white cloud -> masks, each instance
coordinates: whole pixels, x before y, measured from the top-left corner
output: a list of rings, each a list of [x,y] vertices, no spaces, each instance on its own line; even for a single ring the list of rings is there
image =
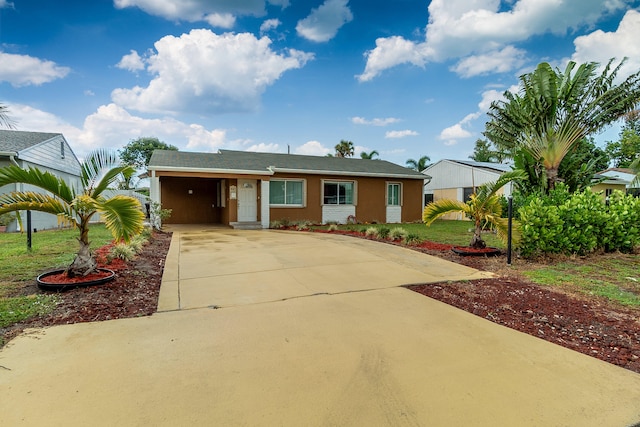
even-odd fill
[[[526,53],[524,50],[518,49],[512,46],[507,46],[500,50],[489,52],[484,54],[474,55],[465,58],[452,67],[452,71],[465,78],[472,77],[478,75],[484,75],[494,73],[505,73],[521,67],[525,63]]]
[[[7,8],[14,8],[14,3],[10,2],[9,2],[6,0],[0,0],[0,9]]]
[[[348,6],[348,0],[326,0],[322,5],[311,11],[310,15],[298,22],[296,29],[299,35],[309,40],[316,42],[325,42],[333,38],[341,27],[352,20],[353,16]]]
[[[135,50],[130,50],[129,54],[123,56],[122,58],[116,65],[117,68],[123,69],[134,72],[142,70],[145,68],[145,64],[142,58]]]
[[[576,50],[571,59],[579,63],[590,62],[592,61],[599,62],[604,65],[613,57],[620,59],[626,57],[629,59],[619,72],[619,78],[625,78],[630,74],[640,69],[640,45],[637,40],[640,40],[640,12],[633,10],[629,10],[624,16],[615,32],[606,32],[599,30],[593,32],[587,35],[576,38],[574,42]]]
[[[235,23],[235,15],[247,15],[260,16],[264,15],[264,0],[220,0],[214,1],[206,0],[114,0],[114,7],[121,9],[129,7],[136,7],[149,14],[171,20],[194,22],[204,21],[211,25],[223,28],[231,28]],[[270,3],[281,4],[285,2],[271,0]]]
[[[290,4],[289,0],[267,0],[269,4],[276,5],[274,6],[279,6],[283,9],[287,8]]]
[[[148,71],[155,75],[147,87],[136,86],[130,89],[116,88],[112,93],[112,98],[115,103],[134,110],[148,112],[168,112],[193,111],[204,114],[209,113],[252,110],[257,107],[261,94],[287,70],[300,68],[313,58],[312,54],[290,49],[287,54],[279,54],[270,49],[271,40],[267,37],[258,38],[248,33],[235,34],[229,33],[219,35],[205,29],[198,29],[178,37],[166,36],[155,43],[156,53],[149,56],[146,60]]]
[[[263,34],[277,28],[277,27],[281,25],[281,21],[278,19],[268,19],[263,22],[260,27],[260,34]]]
[[[366,52],[367,62],[363,74],[356,76],[359,81],[363,82],[371,80],[385,70],[394,66],[405,63],[409,63],[421,67],[425,65],[428,56],[425,50],[423,49],[424,45],[420,46],[399,36],[384,38],[378,38],[374,49]]]
[[[623,9],[631,1],[617,0],[606,1],[598,0],[519,0],[506,2],[498,0],[432,0],[428,8],[429,16],[424,42],[415,42],[396,36],[376,40],[376,48],[366,53],[367,61],[364,73],[358,77],[362,81],[370,80],[389,68],[402,64],[423,65],[428,62],[471,56],[467,61],[459,64],[460,72],[472,73],[497,71],[502,72],[513,70],[504,65],[496,68],[495,60],[492,68],[482,68],[472,56],[481,55],[486,59],[494,54],[505,54],[504,47],[526,40],[532,36],[550,33],[562,35],[568,31],[592,25],[604,15]],[[519,60],[512,60],[511,67],[517,67]]]
[[[259,144],[254,144],[248,147],[245,151],[256,152],[269,152],[271,153],[280,151],[279,150],[279,145],[276,143],[257,143]]]
[[[334,149],[328,148],[323,146],[320,142],[316,141],[309,141],[301,146],[295,148],[294,151],[295,154],[309,155],[324,156],[334,152]]]
[[[415,136],[419,135],[418,132],[410,130],[402,130],[398,131],[387,131],[385,134],[385,138],[390,139],[395,139],[402,138],[410,136]]]
[[[11,114],[17,123],[18,130],[62,133],[68,141],[77,157],[84,157],[88,152],[100,148],[119,149],[131,140],[144,136],[154,136],[165,142],[175,145],[182,149],[206,151],[215,151],[226,144],[226,131],[222,129],[209,130],[198,124],[189,124],[170,118],[147,119],[132,115],[121,107],[114,104],[104,105],[100,107],[92,114],[86,117],[82,128],[71,125],[53,114],[25,105],[11,104]]]
[[[459,123],[444,129],[440,134],[439,138],[445,140],[459,139],[466,138],[470,137],[472,134],[468,131],[462,128],[462,124]]]
[[[0,82],[5,81],[16,87],[32,85],[39,85],[50,82],[54,80],[66,77],[70,71],[70,68],[57,65],[55,62],[39,59],[31,56],[25,55],[12,54],[0,52]]]
[[[362,117],[356,117],[351,118],[352,123],[357,124],[363,125],[384,126],[395,123],[400,122],[400,119],[390,117],[388,118],[376,118],[369,120]]]

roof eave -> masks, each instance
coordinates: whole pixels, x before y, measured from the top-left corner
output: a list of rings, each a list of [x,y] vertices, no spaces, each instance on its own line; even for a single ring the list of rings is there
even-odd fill
[[[265,169],[264,171],[250,170],[230,169],[208,168],[177,167],[173,166],[148,166],[147,170],[156,172],[160,171],[181,172],[194,172],[201,173],[224,174],[252,175],[273,175],[273,172]]]
[[[428,179],[432,177],[427,175],[419,176],[412,174],[402,174],[367,172],[345,171],[318,170],[298,169],[271,167],[269,169],[275,172],[286,173],[311,174],[318,175],[354,176],[377,177],[395,178],[412,179]]]

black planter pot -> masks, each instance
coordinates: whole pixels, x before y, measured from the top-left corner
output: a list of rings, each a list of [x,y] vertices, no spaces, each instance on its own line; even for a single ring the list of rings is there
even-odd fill
[[[76,288],[100,285],[107,283],[115,278],[115,272],[109,269],[103,268],[99,268],[98,271],[110,273],[109,275],[102,278],[72,283],[54,283],[43,281],[47,277],[61,273],[65,271],[64,269],[56,270],[44,273],[38,276],[36,280],[39,288],[49,291],[64,291]]]
[[[501,254],[501,250],[497,248],[488,247],[480,251],[474,249],[469,247],[456,246],[451,249],[455,253],[462,256],[487,256],[485,257],[493,256],[497,256]]]

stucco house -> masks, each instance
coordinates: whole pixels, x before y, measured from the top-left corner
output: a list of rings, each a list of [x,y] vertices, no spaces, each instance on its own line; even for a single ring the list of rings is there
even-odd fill
[[[0,167],[16,165],[24,169],[31,167],[50,172],[63,178],[69,186],[80,189],[81,183],[80,179],[81,169],[80,163],[63,135],[59,133],[49,133],[6,130],[0,130]],[[46,229],[55,228],[62,224],[56,215],[33,211],[32,216],[32,228],[37,229]],[[43,192],[40,188],[22,184],[0,186],[0,194],[15,191],[30,191]],[[17,220],[7,226],[7,231],[16,231],[18,227]],[[25,216],[21,213],[24,222]]]
[[[609,180],[616,181],[618,184],[615,189],[619,189],[635,196],[640,197],[640,185],[634,182],[636,176],[631,169],[625,168],[610,168],[605,170],[598,173],[600,175],[608,178]],[[624,188],[620,188],[620,184],[624,185]]]
[[[386,161],[271,153],[261,153],[225,150],[214,153],[203,153],[155,150],[148,165],[151,201],[160,203],[163,209],[172,209],[172,214],[166,223],[194,223],[221,224],[240,227],[268,228],[271,221],[285,220],[294,221],[308,220],[317,223],[337,222],[344,223],[354,219],[359,222],[404,222],[421,220],[424,174]]]

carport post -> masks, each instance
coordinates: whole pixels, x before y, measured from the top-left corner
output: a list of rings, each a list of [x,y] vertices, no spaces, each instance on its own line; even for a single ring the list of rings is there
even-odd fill
[[[507,265],[511,265],[512,245],[512,225],[513,197],[510,195],[508,198],[508,224],[507,259]]]

